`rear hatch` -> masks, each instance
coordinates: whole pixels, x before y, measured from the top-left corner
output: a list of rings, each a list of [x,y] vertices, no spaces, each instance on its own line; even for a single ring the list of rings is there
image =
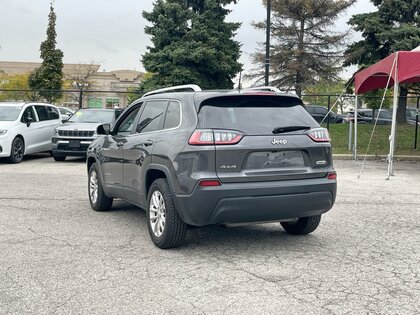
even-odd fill
[[[219,180],[224,183],[302,179],[325,177],[332,166],[330,145],[327,131],[320,127],[304,108],[300,99],[292,96],[268,95],[237,95],[217,97],[205,100],[200,105],[198,115],[199,119],[198,128],[192,138],[192,143],[201,144],[200,139],[208,140],[212,136],[216,154],[215,167]]]

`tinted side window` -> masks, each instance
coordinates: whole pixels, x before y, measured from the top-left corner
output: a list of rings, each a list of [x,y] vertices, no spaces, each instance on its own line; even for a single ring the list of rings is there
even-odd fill
[[[49,120],[59,119],[60,118],[60,114],[59,114],[58,110],[50,106],[46,106],[48,112],[49,118]]]
[[[180,103],[175,101],[170,101],[167,111],[164,125],[164,129],[174,128],[178,126],[180,122]]]
[[[134,123],[138,113],[141,107],[140,106],[130,112],[119,125],[116,133],[117,135],[126,136],[130,134],[133,128]]]
[[[46,107],[44,106],[38,105],[36,106],[35,107],[36,111],[38,115],[38,117],[40,121],[44,121],[49,120],[49,115]]]
[[[123,112],[123,110],[121,109],[115,109],[115,121]]]
[[[165,112],[167,108],[168,102],[166,101],[151,101],[146,103],[143,111],[140,117],[139,122],[136,128],[136,132],[141,133],[159,130],[163,127],[163,121]]]
[[[370,112],[362,111],[363,112],[359,112],[359,115],[362,117],[372,117],[371,113]]]
[[[392,119],[392,114],[388,112],[382,111],[380,112],[379,113],[379,118]],[[375,119],[378,115],[378,114],[377,112],[375,115]]]
[[[313,114],[315,113],[315,108],[311,106],[307,106],[306,109],[308,112],[308,113]]]
[[[33,107],[32,106],[28,106],[24,111],[21,118],[21,122],[25,123],[27,122],[27,118],[32,118],[32,121],[35,122],[36,120],[36,119]]]

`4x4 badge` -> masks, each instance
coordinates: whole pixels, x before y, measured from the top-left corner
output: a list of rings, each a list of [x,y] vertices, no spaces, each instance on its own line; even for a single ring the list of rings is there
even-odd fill
[[[271,143],[274,145],[285,145],[289,142],[285,139],[273,139]]]

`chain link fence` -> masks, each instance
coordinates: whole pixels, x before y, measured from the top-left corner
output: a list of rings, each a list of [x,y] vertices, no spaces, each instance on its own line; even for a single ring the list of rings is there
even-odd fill
[[[358,98],[358,109],[363,107],[363,98],[370,98],[370,104],[378,104],[374,110],[370,112],[370,118],[359,120],[357,131],[359,150],[354,147],[355,127],[346,117],[354,111],[356,99],[355,95],[347,94],[340,95],[330,94],[312,94],[301,97],[306,105],[315,105],[320,111],[321,119],[316,119],[329,129],[333,140],[333,147],[340,153],[358,153],[384,154],[383,150],[378,149],[386,146],[390,132],[391,121],[379,122],[380,126],[376,127],[376,132],[383,137],[372,138],[372,132],[375,122],[376,112],[382,101],[382,97],[370,97],[364,96]],[[72,90],[62,90],[62,97],[54,105],[67,107],[73,110],[80,108],[126,108],[135,100],[141,97],[143,93],[135,90],[129,91],[74,89]],[[397,134],[397,145],[404,154],[420,154],[417,150],[418,146],[419,108],[420,96],[407,96],[407,121],[411,124],[398,125]],[[0,89],[0,101],[44,101],[39,96],[38,91],[20,89]],[[366,142],[373,138],[373,146],[370,151],[365,150]],[[335,115],[341,119],[330,120],[329,115]],[[337,124],[337,122],[343,122],[348,124]],[[388,106],[393,102],[385,102]],[[391,111],[390,107],[383,109]]]

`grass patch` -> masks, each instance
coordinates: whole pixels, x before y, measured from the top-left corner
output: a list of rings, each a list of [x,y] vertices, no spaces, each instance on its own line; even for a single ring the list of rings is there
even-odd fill
[[[396,148],[395,155],[420,155],[420,130],[418,134],[417,149],[414,149],[415,126],[408,124],[397,125]],[[367,154],[372,155],[385,155],[389,153],[389,137],[391,130],[391,125],[377,125],[373,136],[370,148]],[[330,124],[330,128],[329,130],[332,141],[333,153],[338,154],[348,154],[352,152],[348,150],[348,140],[349,124]],[[372,133],[373,125],[371,124],[358,124],[358,154],[365,154]]]

